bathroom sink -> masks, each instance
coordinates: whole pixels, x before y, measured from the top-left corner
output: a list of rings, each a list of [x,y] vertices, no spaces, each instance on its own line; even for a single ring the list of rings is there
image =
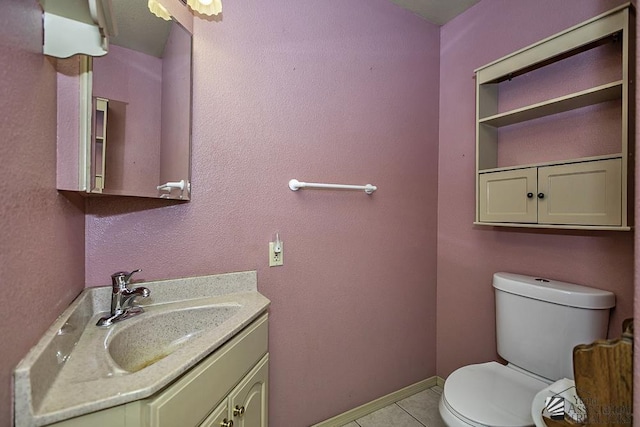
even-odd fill
[[[167,310],[150,311],[135,318],[129,319],[119,324],[108,337],[106,341],[107,350],[111,358],[119,368],[130,373],[139,371],[163,359],[199,336],[205,331],[215,329],[240,310],[241,305],[226,304]]]
[[[253,271],[145,282],[150,293],[149,297],[133,302],[143,308],[144,312],[100,328],[96,322],[111,310],[113,286],[86,288],[45,333],[39,342],[20,363],[14,372],[15,402],[15,425],[21,427],[54,425],[62,421],[124,405],[155,395],[219,349],[267,311],[270,301],[257,291],[257,273]]]

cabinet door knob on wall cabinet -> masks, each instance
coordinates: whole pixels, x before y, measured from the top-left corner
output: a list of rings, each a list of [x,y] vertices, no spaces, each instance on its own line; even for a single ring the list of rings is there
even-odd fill
[[[540,199],[543,199],[545,197],[544,193],[538,193],[537,197]]]
[[[242,416],[245,412],[245,407],[236,405],[234,409],[233,410],[233,415],[236,416]]]
[[[227,420],[226,417],[220,425],[222,427],[233,427],[234,424],[232,420]]]
[[[527,192],[527,198],[531,198],[529,199],[533,198],[533,193],[529,192],[528,194]]]

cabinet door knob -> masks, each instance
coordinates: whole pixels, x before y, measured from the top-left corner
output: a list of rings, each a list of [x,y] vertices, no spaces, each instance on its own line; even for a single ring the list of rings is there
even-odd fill
[[[245,412],[245,407],[236,405],[234,409],[233,410],[233,415],[236,416],[242,416]]]
[[[233,427],[234,423],[233,424],[233,420],[227,420],[226,417],[220,425],[222,427]]]
[[[542,193],[538,193],[537,197],[540,199],[543,199],[545,197],[544,193],[540,192]]]
[[[529,192],[528,194],[527,192],[527,197],[529,198],[533,198],[533,193]]]

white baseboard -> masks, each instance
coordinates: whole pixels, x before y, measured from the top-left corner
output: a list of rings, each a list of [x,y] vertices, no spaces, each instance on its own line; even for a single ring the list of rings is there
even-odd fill
[[[440,377],[435,376],[416,383],[367,403],[331,418],[316,424],[310,427],[339,427],[353,421],[366,415],[419,392],[435,386],[444,386],[444,380]]]

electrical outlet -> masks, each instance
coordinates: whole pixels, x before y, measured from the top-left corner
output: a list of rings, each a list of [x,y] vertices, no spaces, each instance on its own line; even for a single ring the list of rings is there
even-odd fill
[[[280,250],[279,252],[275,252],[274,248],[275,244],[275,242],[269,242],[269,266],[271,267],[278,266],[282,266],[283,264],[283,244],[284,243],[280,242]]]

